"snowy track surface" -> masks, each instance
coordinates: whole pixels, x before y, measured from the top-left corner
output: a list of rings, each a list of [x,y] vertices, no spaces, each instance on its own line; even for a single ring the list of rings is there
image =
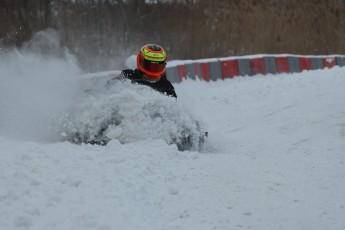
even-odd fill
[[[17,139],[1,134],[0,141],[0,229],[64,230],[89,229],[103,230],[122,229],[134,230],[169,229],[280,229],[284,230],[299,229],[345,229],[345,69],[335,68],[331,70],[307,72],[293,75],[244,77],[210,83],[189,81],[176,86],[179,102],[185,104],[209,126],[209,151],[204,153],[194,152],[179,152],[175,146],[158,139],[146,140],[123,144],[116,140],[110,142],[107,146],[77,145],[66,142],[33,141]]]

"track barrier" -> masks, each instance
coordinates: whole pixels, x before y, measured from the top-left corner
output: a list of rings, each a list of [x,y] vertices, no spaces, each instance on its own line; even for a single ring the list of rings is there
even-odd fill
[[[220,58],[186,61],[171,61],[167,68],[167,76],[170,81],[174,83],[178,83],[188,79],[207,81],[213,81],[241,76],[248,76],[272,74],[293,73],[328,68],[332,68],[336,66],[345,66],[345,56],[340,55],[318,56],[286,55],[256,55],[254,56],[233,57],[225,58]]]

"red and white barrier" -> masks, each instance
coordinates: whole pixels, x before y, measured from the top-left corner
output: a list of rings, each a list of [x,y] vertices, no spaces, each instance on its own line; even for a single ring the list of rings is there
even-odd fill
[[[180,82],[186,79],[195,79],[197,78],[204,81],[208,81],[221,79],[232,78],[238,76],[251,76],[260,74],[263,75],[270,74],[293,73],[318,69],[331,68],[335,66],[345,66],[345,55],[313,56],[291,55],[256,55],[254,56],[246,56],[238,57],[220,58],[183,61],[172,61],[168,63],[167,74],[168,79],[174,83]]]
[[[220,58],[180,61],[172,61],[168,62],[167,71],[167,76],[170,81],[174,83],[178,83],[188,79],[198,79],[204,81],[214,81],[221,79],[233,78],[239,76],[246,76],[287,73],[295,73],[312,70],[328,68],[332,68],[335,66],[345,66],[345,55],[315,56],[287,55],[256,55],[254,56],[248,56]],[[109,80],[118,76],[121,71],[108,71],[106,72],[102,72],[82,75],[80,79],[81,87],[85,90],[97,88],[105,84]],[[136,66],[134,62],[132,66]]]

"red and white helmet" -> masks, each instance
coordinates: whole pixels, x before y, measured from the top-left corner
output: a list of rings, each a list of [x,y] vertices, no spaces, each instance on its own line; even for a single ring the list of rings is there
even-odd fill
[[[153,82],[154,82],[158,81],[166,69],[166,59],[167,59],[165,50],[160,46],[155,44],[145,44],[139,51],[137,55],[137,66],[140,71],[144,73],[146,80]]]

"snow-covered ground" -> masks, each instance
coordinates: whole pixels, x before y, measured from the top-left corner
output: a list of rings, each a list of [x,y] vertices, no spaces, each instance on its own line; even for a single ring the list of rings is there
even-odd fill
[[[105,230],[122,229],[187,229],[281,229],[285,230],[298,229],[345,229],[345,69],[341,68],[275,76],[240,77],[229,80],[205,83],[188,80],[175,86],[179,98],[176,103],[188,113],[194,114],[208,126],[209,142],[205,152],[178,151],[176,147],[157,137],[132,139],[124,144],[116,138],[106,146],[88,145],[77,145],[60,141],[56,134],[49,133],[50,117],[72,108],[82,96],[73,78],[79,70],[68,61],[12,53],[1,56],[0,71],[0,229],[64,230],[89,229]]]

